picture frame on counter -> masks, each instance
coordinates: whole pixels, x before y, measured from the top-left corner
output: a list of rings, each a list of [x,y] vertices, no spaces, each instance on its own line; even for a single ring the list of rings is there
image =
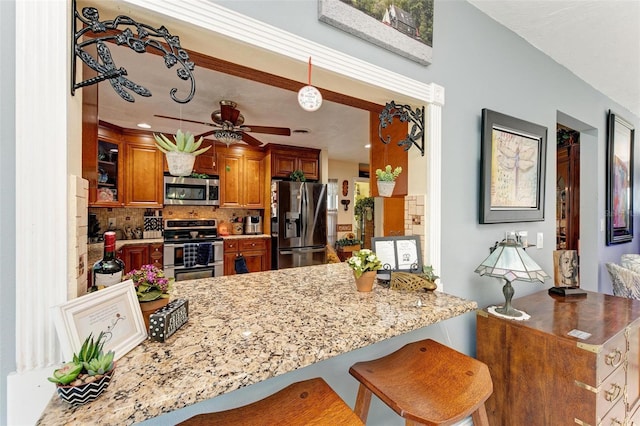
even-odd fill
[[[479,224],[538,221],[544,221],[547,133],[547,128],[537,124],[484,108],[482,112],[480,197]]]
[[[82,343],[91,333],[96,339],[101,332],[105,332],[103,352],[114,350],[114,360],[116,361],[142,342],[147,339],[148,335],[132,279],[122,282],[98,291],[74,299],[51,308],[54,322],[65,360],[69,361],[73,358],[73,354],[79,352]]]
[[[377,271],[377,278],[383,280],[391,280],[391,272],[422,272],[423,265],[420,240],[418,236],[395,236],[393,237],[375,237],[371,239],[372,243],[372,250],[382,262],[383,268]]]

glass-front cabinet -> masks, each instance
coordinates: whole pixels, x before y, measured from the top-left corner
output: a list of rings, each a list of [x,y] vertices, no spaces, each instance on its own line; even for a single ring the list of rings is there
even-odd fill
[[[110,204],[113,203],[122,204],[121,193],[119,190],[119,185],[121,182],[119,178],[120,173],[120,148],[119,143],[114,143],[99,139],[98,144],[97,163],[98,167],[97,172],[97,185],[96,202],[101,204],[106,203]]]

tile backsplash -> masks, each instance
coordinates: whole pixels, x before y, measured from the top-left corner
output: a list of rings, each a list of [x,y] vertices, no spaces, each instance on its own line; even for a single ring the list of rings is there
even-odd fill
[[[208,206],[168,206],[162,209],[154,209],[154,213],[159,210],[164,219],[178,218],[182,219],[187,218],[216,219],[220,222],[228,222],[234,217],[250,215],[263,215],[263,210],[247,209],[226,209],[215,208]],[[89,213],[95,214],[100,226],[100,235],[108,229],[109,219],[115,219],[115,229],[123,230],[127,227],[134,229],[138,227],[144,228],[144,214],[147,209],[135,208],[89,208]]]

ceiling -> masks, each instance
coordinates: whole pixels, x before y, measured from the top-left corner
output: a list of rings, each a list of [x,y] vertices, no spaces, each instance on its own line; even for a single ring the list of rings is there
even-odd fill
[[[632,112],[636,117],[640,118],[640,0],[468,0],[476,7],[523,38],[596,89]]]
[[[112,47],[112,54],[117,65],[126,65],[129,79],[148,88],[154,95],[149,98],[135,97],[135,103],[124,102],[106,82],[99,85],[99,118],[122,127],[133,128],[140,122],[151,124],[151,131],[173,133],[178,127],[196,134],[213,129],[207,126],[158,118],[154,114],[165,115],[206,122],[211,122],[210,113],[219,108],[219,101],[225,99],[235,101],[244,116],[246,125],[288,127],[293,131],[300,129],[307,130],[306,134],[293,133],[290,137],[251,133],[255,137],[265,143],[309,146],[326,150],[330,159],[368,163],[368,154],[369,112],[325,100],[317,112],[307,112],[298,106],[297,93],[199,67],[195,69],[196,93],[192,101],[186,104],[178,104],[169,97],[169,88],[178,87],[178,96],[186,96],[190,86],[175,76],[175,70],[167,70],[161,57],[154,55],[140,55],[127,48]],[[509,28],[592,86],[640,117],[640,0],[579,0],[575,1],[559,0],[469,0],[472,4],[497,21]]]

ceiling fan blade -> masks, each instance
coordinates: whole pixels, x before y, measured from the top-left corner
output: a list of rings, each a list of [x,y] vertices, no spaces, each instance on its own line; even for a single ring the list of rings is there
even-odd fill
[[[175,117],[160,115],[153,115],[156,117],[168,119],[177,120],[192,123],[205,125],[213,127],[218,127],[214,124],[209,122],[205,122]]]
[[[262,144],[263,143],[247,133],[243,132],[242,133],[242,141],[248,144],[249,145],[258,147],[262,145]]]
[[[245,125],[240,127],[244,131],[256,133],[271,134],[273,135],[290,136],[292,131],[288,128],[279,127],[263,126]],[[242,128],[246,127],[249,129],[243,129]]]
[[[198,135],[195,135],[194,137],[196,141],[201,137],[205,138],[204,137],[214,134],[214,133],[219,130],[215,129],[217,130],[212,130],[202,133]]]

